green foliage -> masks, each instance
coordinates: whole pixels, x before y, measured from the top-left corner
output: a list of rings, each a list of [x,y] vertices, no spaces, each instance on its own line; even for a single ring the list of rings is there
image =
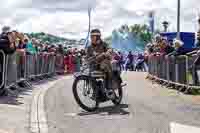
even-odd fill
[[[67,41],[67,39],[60,37],[55,36],[50,34],[47,34],[43,32],[39,32],[41,33],[31,33],[26,35],[30,36],[28,37],[35,38],[42,41],[43,43],[48,42],[53,44],[54,43],[60,43],[66,41]]]
[[[134,25],[129,26],[129,32],[130,32],[135,36],[139,38],[143,43],[144,41],[144,44],[146,44],[150,42],[152,38],[152,32],[151,34],[147,25],[145,25],[136,24]]]

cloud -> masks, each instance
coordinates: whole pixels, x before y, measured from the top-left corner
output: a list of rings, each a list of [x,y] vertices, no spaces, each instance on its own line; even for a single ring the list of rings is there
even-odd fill
[[[2,1],[0,7],[0,28],[4,25],[9,25],[15,29],[25,32],[38,32],[42,31],[64,37],[83,38],[87,36],[88,25],[88,21],[87,10],[89,5],[93,8],[92,15],[92,28],[100,28],[102,31],[104,36],[110,35],[113,29],[120,26],[122,24],[133,24],[137,23],[146,24],[148,23],[148,12],[154,9],[156,17],[156,28],[162,29],[162,21],[166,20],[170,22],[170,30],[172,31],[176,29],[176,7],[177,1],[175,0],[120,0],[55,0],[9,0],[5,1]],[[199,4],[199,0],[181,0],[181,31],[196,31],[198,27],[196,19],[198,10],[200,12]]]

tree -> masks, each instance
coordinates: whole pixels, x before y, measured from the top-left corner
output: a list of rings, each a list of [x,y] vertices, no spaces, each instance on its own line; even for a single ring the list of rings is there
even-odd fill
[[[151,41],[152,35],[149,30],[148,26],[146,25],[134,24],[136,25],[129,26],[129,31],[135,36],[139,38],[142,42],[147,43]]]

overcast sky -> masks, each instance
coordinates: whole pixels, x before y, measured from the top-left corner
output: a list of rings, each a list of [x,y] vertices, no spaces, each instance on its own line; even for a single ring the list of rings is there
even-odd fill
[[[96,28],[100,28],[103,32],[105,37],[111,34],[112,29],[119,27],[122,24],[129,24],[142,23],[140,24],[148,23],[148,11],[154,10],[156,14],[156,24],[157,28],[161,27],[160,23],[164,20],[170,21],[170,30],[172,31],[176,29],[176,0],[97,0],[33,0],[5,0],[1,1],[0,8],[0,27],[3,25],[8,25],[20,31],[25,32],[39,32],[41,31],[64,37],[71,38],[83,38],[87,35],[88,25],[88,18],[87,13],[88,5],[92,6],[93,10],[92,15],[92,27]],[[181,31],[196,31],[198,27],[197,22],[198,10],[200,13],[200,8],[197,7],[200,5],[200,0],[181,0],[182,4],[182,14],[181,21],[182,19]]]

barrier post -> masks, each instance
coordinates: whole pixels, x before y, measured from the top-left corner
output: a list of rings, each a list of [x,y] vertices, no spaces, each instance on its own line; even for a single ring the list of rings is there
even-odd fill
[[[170,79],[169,70],[169,63],[168,56],[165,56],[166,62],[167,62],[167,66],[165,67],[167,67],[166,71],[167,75],[167,80],[169,84]]]
[[[188,56],[185,56],[185,61],[186,73],[186,83],[188,88],[189,84],[189,80],[187,75],[189,74],[189,70],[188,61]]]
[[[5,73],[6,69],[6,56],[3,50],[0,50],[0,56],[3,56],[1,57],[2,61],[1,59],[2,63],[1,61],[2,65],[1,67],[1,71],[0,74],[1,72],[1,77],[0,90],[5,84],[5,79],[6,71]]]
[[[179,74],[179,70],[177,61],[177,57],[175,60],[175,81],[177,84],[179,80],[179,76],[178,78]]]

